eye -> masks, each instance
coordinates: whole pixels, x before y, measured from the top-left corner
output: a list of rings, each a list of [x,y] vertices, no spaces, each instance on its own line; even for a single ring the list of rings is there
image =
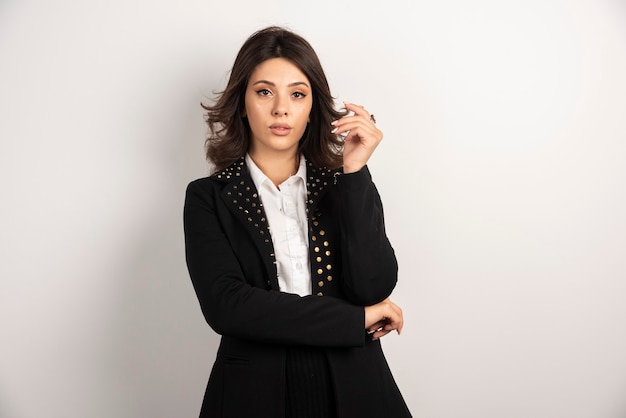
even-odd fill
[[[299,99],[302,98],[307,97],[305,96],[307,95],[302,92],[294,92],[293,95],[294,97]]]
[[[255,92],[260,96],[267,96],[271,95],[271,94],[270,90],[266,89],[260,89]]]

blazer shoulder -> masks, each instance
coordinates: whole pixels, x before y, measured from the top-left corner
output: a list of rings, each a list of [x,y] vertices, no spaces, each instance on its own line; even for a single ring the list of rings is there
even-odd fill
[[[187,193],[194,192],[199,192],[215,187],[215,181],[212,176],[208,176],[193,180],[187,184]]]
[[[196,179],[188,183],[185,193],[185,205],[187,206],[200,203],[203,205],[207,204],[216,200],[216,198],[220,193],[224,186],[224,183],[212,175]]]
[[[199,178],[190,182],[187,187],[187,195],[194,194],[211,194],[223,188],[227,184],[243,177],[247,175],[247,171],[244,158],[240,158],[229,166],[222,170],[205,177]]]

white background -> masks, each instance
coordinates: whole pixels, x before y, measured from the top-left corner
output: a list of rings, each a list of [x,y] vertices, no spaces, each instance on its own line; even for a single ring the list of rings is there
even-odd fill
[[[391,335],[383,340],[389,362],[415,418],[620,418],[626,415],[626,5],[619,0],[433,1],[214,1],[112,0],[100,2],[75,0],[1,0],[0,9],[0,414],[1,418],[196,417],[219,339],[204,322],[184,264],[182,233],[182,206],[186,183],[208,173],[202,150],[206,129],[200,104],[224,86],[236,52],[250,33],[269,24],[286,25],[306,37],[318,51],[336,98],[363,104],[375,114],[386,137],[369,165],[385,203],[388,232],[400,261],[400,281],[393,298],[405,309],[406,325],[403,336]]]

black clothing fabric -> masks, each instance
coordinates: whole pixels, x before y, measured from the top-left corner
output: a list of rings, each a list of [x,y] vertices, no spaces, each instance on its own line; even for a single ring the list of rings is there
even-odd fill
[[[328,370],[311,380],[313,385],[324,385],[316,397],[321,400],[326,387],[333,393],[327,400],[338,418],[399,417],[411,416],[393,378],[379,341],[372,341],[364,331],[364,307],[380,302],[391,294],[397,279],[397,261],[385,232],[382,204],[367,167],[356,173],[342,174],[340,170],[327,170],[307,165],[307,213],[309,229],[309,246],[313,294],[306,297],[280,292],[277,277],[276,261],[266,216],[245,162],[243,158],[223,171],[190,183],[187,189],[184,212],[186,259],[191,279],[203,313],[208,323],[222,338],[207,387],[200,417],[284,418],[287,414],[287,403],[302,395],[287,387],[298,374],[300,361],[312,361],[309,370]],[[294,351],[294,347],[311,347],[311,351]]]

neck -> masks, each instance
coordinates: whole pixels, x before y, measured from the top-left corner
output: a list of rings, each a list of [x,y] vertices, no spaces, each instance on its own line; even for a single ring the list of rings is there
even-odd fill
[[[287,156],[273,156],[270,158],[264,157],[257,154],[250,153],[250,156],[254,162],[259,168],[273,183],[277,187],[291,176],[297,173],[300,162],[300,155],[296,154]]]

